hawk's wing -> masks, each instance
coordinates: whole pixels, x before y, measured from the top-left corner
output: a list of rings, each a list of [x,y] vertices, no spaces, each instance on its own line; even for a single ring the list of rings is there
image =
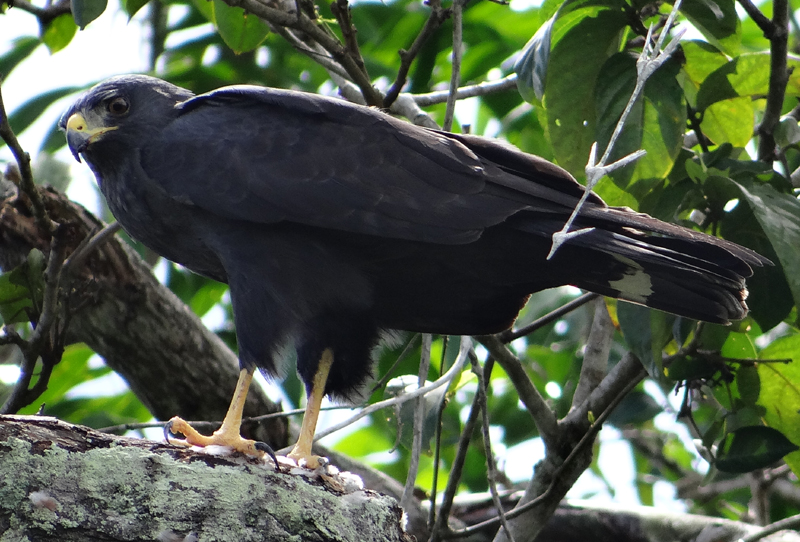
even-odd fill
[[[300,92],[242,86],[225,88],[193,98],[180,105],[181,113],[157,138],[143,147],[141,161],[146,172],[174,198],[230,219],[264,223],[284,221],[378,236],[443,243],[463,243],[475,240],[485,228],[499,223],[523,208],[564,217],[571,211],[584,189],[564,171],[543,160],[508,148],[503,144],[482,139],[482,143],[502,154],[510,153],[520,162],[513,167],[524,170],[524,175],[511,174],[471,151],[467,143],[447,134],[420,128],[373,110],[338,100]],[[596,198],[591,199],[594,205],[604,205]]]

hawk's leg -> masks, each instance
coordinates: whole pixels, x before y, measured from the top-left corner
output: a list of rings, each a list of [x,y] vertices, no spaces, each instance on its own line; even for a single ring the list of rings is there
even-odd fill
[[[298,441],[288,456],[296,461],[298,465],[313,469],[317,468],[320,464],[319,457],[312,454],[312,444],[322,400],[325,394],[325,389],[328,377],[333,360],[333,351],[327,347],[322,353],[320,361],[311,386],[307,391],[307,403]]]
[[[202,446],[217,445],[230,447],[237,451],[248,455],[260,457],[266,452],[275,457],[264,443],[242,438],[240,432],[243,410],[249,387],[252,380],[254,371],[250,369],[241,369],[235,392],[227,413],[220,428],[210,436],[202,435],[193,428],[183,418],[173,417],[165,427],[165,434],[167,441],[188,446]],[[181,434],[185,436],[184,440],[169,440],[169,432],[176,434]]]

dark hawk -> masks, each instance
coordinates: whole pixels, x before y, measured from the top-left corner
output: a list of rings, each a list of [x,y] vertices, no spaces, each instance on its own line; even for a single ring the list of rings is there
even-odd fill
[[[241,374],[235,396],[222,428],[211,437],[202,437],[181,419],[172,419],[171,430],[183,434],[190,444],[224,443],[246,453],[260,454],[256,444],[239,436],[242,406],[255,368],[277,375],[286,346],[297,350],[297,369],[310,397],[299,440],[290,456],[310,466],[318,464],[311,447],[321,397],[348,398],[370,377],[370,353],[381,330],[394,329],[442,334],[488,334],[508,329],[532,292],[566,284],[695,319],[724,324],[747,315],[745,279],[769,261],[744,247],[625,209],[609,207],[593,193],[581,210],[574,227],[595,229],[568,241],[547,261],[553,233],[561,229],[585,189],[561,168],[497,140],[420,128],[374,109],[308,93],[250,86],[234,86],[199,95],[152,77],[129,75],[109,79],[86,92],[60,120],[71,151],[89,164],[114,216],[128,233],[159,254],[198,273],[229,284],[239,347]]]

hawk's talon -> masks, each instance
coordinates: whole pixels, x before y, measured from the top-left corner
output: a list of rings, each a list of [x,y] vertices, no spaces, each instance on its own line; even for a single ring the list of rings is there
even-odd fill
[[[276,472],[281,472],[277,457],[273,449],[269,445],[264,442],[260,441],[256,441],[255,446],[256,450],[260,451],[268,455],[273,461],[275,465]]]

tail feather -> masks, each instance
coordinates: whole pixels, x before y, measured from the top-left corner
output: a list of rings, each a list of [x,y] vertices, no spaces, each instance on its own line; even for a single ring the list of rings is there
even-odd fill
[[[745,279],[753,274],[752,267],[772,264],[768,260],[748,249],[702,233],[662,222],[629,210],[591,207],[587,216],[580,215],[575,228],[594,227],[592,231],[571,239],[558,250],[553,262],[560,262],[574,286],[687,317],[717,323],[725,323],[746,317],[747,312]],[[542,220],[523,220],[516,224],[517,228],[539,235],[550,235],[561,226],[556,219]]]

